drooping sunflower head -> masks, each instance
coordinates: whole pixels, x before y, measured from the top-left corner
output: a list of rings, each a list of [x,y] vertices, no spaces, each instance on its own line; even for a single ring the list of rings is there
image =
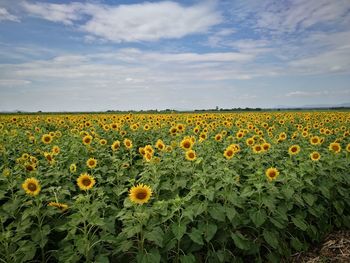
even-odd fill
[[[310,155],[311,160],[314,161],[318,161],[319,160],[321,156],[319,152],[315,151],[316,152],[312,152]]]
[[[41,189],[41,187],[38,180],[35,178],[34,177],[26,179],[22,185],[22,187],[28,195],[34,196],[38,195]]]
[[[86,161],[86,165],[91,169],[95,168],[97,165],[97,160],[94,158],[90,158]]]
[[[41,141],[45,144],[50,144],[52,142],[53,138],[50,134],[44,134],[41,139]]]
[[[197,158],[196,155],[195,151],[193,150],[187,150],[185,156],[186,160],[193,161]]]
[[[68,209],[68,205],[66,204],[55,202],[50,202],[48,205],[48,206],[55,207],[59,209],[63,212],[67,210]]]
[[[290,155],[295,155],[299,153],[300,151],[300,146],[298,145],[293,145],[289,147],[288,152]]]
[[[93,177],[86,173],[84,173],[80,175],[77,180],[77,184],[81,190],[85,190],[85,191],[90,189],[94,186],[95,182],[95,179]]]
[[[278,176],[279,175],[279,171],[275,168],[271,167],[272,168],[268,168],[265,173],[269,181],[275,180]]]
[[[341,151],[341,147],[339,143],[331,143],[329,146],[329,150],[335,153],[339,153]]]
[[[152,195],[152,191],[150,187],[146,185],[142,184],[138,184],[137,186],[133,186],[129,191],[129,199],[134,203],[138,204],[142,204],[147,203]]]

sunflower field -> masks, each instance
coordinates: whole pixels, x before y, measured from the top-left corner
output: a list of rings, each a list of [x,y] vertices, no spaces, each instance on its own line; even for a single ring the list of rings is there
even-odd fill
[[[0,115],[0,262],[152,262],[280,262],[288,259],[293,253],[306,250],[334,229],[350,229],[350,112],[251,112],[247,113],[183,113],[161,114],[84,114]]]

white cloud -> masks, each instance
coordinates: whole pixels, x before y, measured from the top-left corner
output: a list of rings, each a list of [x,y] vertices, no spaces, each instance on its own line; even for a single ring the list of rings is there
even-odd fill
[[[1,86],[5,87],[20,86],[27,85],[31,83],[31,81],[19,79],[0,79],[0,88]]]
[[[19,18],[14,15],[9,13],[6,8],[0,8],[0,21],[8,20],[11,21],[16,22],[20,22]]]
[[[284,95],[287,97],[326,97],[333,96],[346,95],[350,94],[350,90],[331,90],[333,91],[326,90],[322,90],[320,91],[293,91],[286,94]]]
[[[169,1],[164,1],[155,3],[147,2],[139,4],[121,5],[115,6],[73,2],[69,4],[31,3],[26,2],[22,5],[29,13],[47,20],[74,26],[91,35],[86,39],[91,41],[95,37],[104,39],[115,42],[125,42],[154,41],[165,38],[170,39],[181,38],[191,34],[206,33],[211,27],[220,23],[222,18],[213,5],[208,3],[189,6],[183,6],[175,2]]]

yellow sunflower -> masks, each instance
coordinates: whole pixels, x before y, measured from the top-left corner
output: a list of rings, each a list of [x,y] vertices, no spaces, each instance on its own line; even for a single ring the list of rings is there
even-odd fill
[[[190,161],[194,161],[197,157],[196,158],[196,154],[194,150],[189,150],[187,151],[186,152],[186,159]]]
[[[34,196],[38,195],[41,189],[41,187],[38,180],[35,178],[34,177],[26,179],[22,185],[22,187],[28,195],[30,195]]]
[[[224,152],[224,154],[223,154],[226,159],[231,159],[234,155],[234,150],[231,148],[227,148]]]
[[[84,145],[90,145],[92,141],[92,136],[91,135],[88,135],[84,136],[82,140]]]
[[[318,161],[319,160],[321,156],[319,152],[315,151],[316,152],[312,152],[310,155],[311,160],[314,161]]]
[[[117,151],[120,147],[120,142],[118,139],[116,142],[115,140],[111,146],[111,148],[113,151]]]
[[[258,154],[263,152],[264,150],[262,146],[263,145],[256,144],[258,145],[254,145],[253,148],[253,152]]]
[[[341,150],[341,145],[338,143],[331,143],[329,146],[329,150],[334,152],[335,153],[339,153]]]
[[[94,158],[89,158],[86,162],[87,166],[91,169],[95,168],[97,165],[97,160]]]
[[[124,139],[123,143],[124,145],[127,149],[131,149],[133,145],[131,140],[129,139]]]
[[[44,134],[41,139],[41,141],[45,144],[50,144],[52,142],[53,138],[50,134]]]
[[[272,144],[266,142],[262,144],[262,146],[264,150],[264,151],[268,151],[270,149],[271,145]]]
[[[288,152],[290,155],[295,155],[299,153],[300,151],[300,146],[298,145],[293,145],[289,147]]]
[[[180,146],[180,147],[187,151],[188,150],[190,150],[192,148],[193,144],[192,140],[188,138],[185,138],[181,141]]]
[[[320,139],[319,136],[312,136],[310,139],[310,143],[313,145],[318,145],[320,143]]]
[[[80,175],[77,180],[77,184],[81,190],[87,190],[91,189],[94,185],[95,183],[95,179],[93,177],[86,173],[84,173]]]
[[[150,187],[146,185],[142,184],[138,184],[137,186],[133,186],[129,191],[129,199],[134,203],[138,204],[142,204],[147,203],[152,195],[152,191]]]
[[[158,139],[155,145],[155,147],[159,149],[160,151],[164,151],[165,150],[165,146],[164,142],[160,139]]]
[[[350,152],[350,142],[348,145],[347,143],[346,150],[348,152]]]
[[[69,168],[69,169],[71,173],[75,173],[77,169],[77,168],[76,164],[71,164]]]
[[[55,207],[59,209],[63,212],[67,210],[68,209],[68,205],[66,204],[55,202],[50,202],[48,205],[48,206]]]
[[[278,176],[279,175],[279,171],[275,168],[271,167],[272,168],[268,168],[265,173],[269,181],[275,180]]]

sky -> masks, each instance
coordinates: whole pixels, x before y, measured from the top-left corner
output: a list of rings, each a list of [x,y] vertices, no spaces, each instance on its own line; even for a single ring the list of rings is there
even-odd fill
[[[221,108],[297,106],[350,103],[350,0],[244,0],[158,1],[114,0],[70,1],[0,0],[0,111],[87,111],[169,109],[184,110]]]

